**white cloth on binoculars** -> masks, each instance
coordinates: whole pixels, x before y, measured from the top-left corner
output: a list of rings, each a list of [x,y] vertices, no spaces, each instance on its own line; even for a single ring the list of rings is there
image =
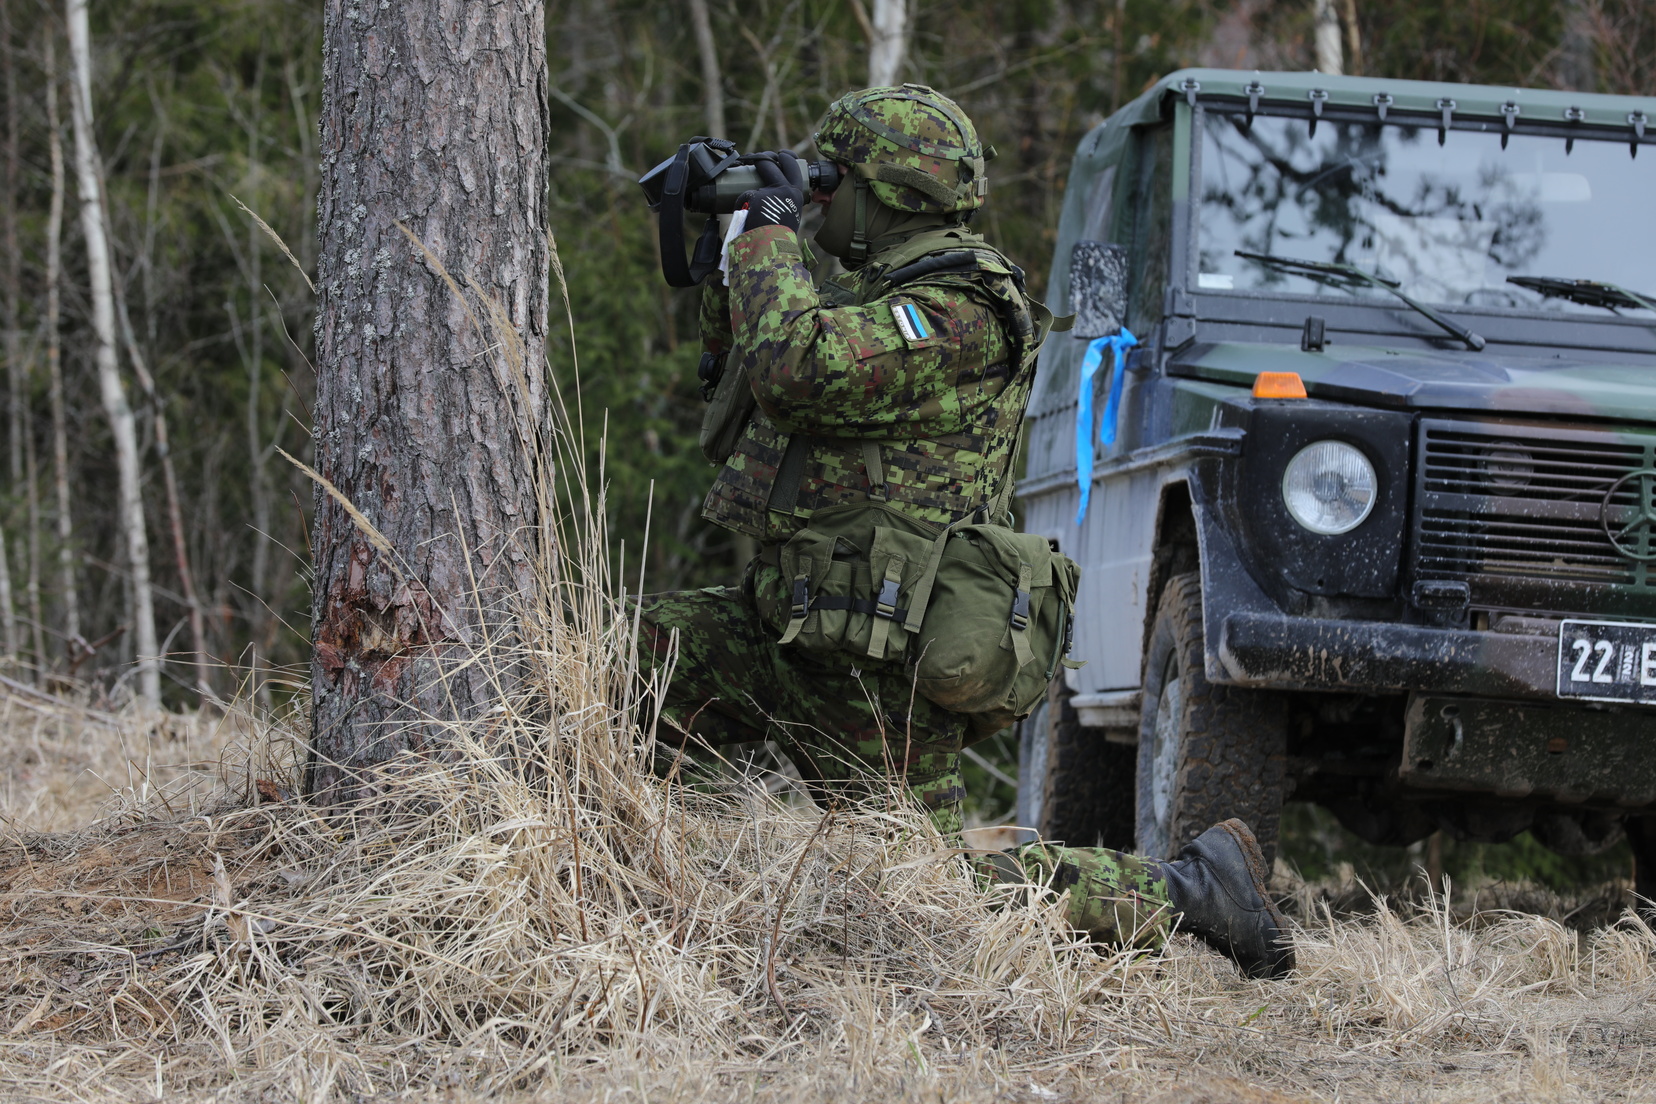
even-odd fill
[[[721,251],[720,262],[718,267],[723,282],[728,286],[729,252],[731,242],[744,231],[748,212],[746,207],[737,210],[730,215]]]

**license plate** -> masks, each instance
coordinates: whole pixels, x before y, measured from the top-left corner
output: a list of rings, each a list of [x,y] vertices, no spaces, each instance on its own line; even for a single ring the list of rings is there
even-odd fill
[[[1558,652],[1557,696],[1576,699],[1656,705],[1656,624],[1596,621],[1566,620],[1561,623]]]

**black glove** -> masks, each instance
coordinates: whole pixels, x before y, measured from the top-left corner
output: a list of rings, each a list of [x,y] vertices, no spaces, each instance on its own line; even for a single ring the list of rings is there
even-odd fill
[[[738,209],[747,209],[744,231],[774,224],[798,232],[805,197],[797,160],[791,153],[758,153],[750,158],[758,173],[762,187],[742,193],[738,201]]]

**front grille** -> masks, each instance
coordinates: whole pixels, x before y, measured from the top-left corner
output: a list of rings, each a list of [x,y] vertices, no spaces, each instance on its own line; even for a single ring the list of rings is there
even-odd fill
[[[1413,575],[1415,579],[1460,580],[1470,583],[1475,606],[1584,613],[1609,612],[1648,615],[1656,594],[1656,567],[1619,551],[1605,533],[1606,523],[1615,533],[1644,515],[1641,496],[1652,493],[1643,478],[1627,478],[1605,504],[1606,494],[1625,477],[1656,468],[1656,434],[1423,418],[1419,430],[1416,477],[1416,538],[1413,544]],[[1656,554],[1656,526],[1634,525],[1620,542],[1637,555]]]

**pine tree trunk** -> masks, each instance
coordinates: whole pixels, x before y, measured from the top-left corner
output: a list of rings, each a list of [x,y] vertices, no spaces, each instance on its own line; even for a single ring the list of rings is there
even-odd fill
[[[104,217],[91,102],[91,66],[87,0],[66,0],[70,58],[76,170],[81,202],[83,234],[86,239],[98,376],[102,400],[115,440],[118,475],[118,518],[127,554],[140,697],[149,708],[160,708],[158,643],[155,630],[148,546],[141,492],[136,424],[118,368],[112,270],[108,236]]]
[[[512,689],[510,664],[490,660],[458,671],[459,661],[491,646],[511,647],[518,624],[514,602],[534,590],[534,528],[538,522],[533,471],[519,444],[541,424],[548,275],[544,198],[548,110],[542,0],[410,0],[389,6],[325,0],[317,323],[316,468],[386,540],[371,538],[327,491],[318,487],[313,535],[315,570],[312,679],[314,738],[306,788],[325,804],[352,801],[364,792],[354,768],[439,749],[446,721],[476,717]],[[474,290],[457,297],[432,258],[464,289],[470,280],[503,311],[522,344],[528,394],[513,384],[485,303]]]

